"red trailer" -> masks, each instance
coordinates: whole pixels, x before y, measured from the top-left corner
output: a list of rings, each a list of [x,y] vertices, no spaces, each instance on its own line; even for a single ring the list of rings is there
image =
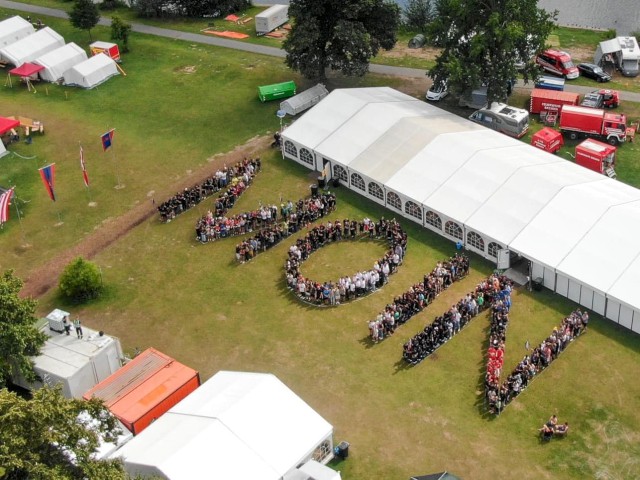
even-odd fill
[[[576,147],[575,160],[577,164],[594,171],[614,177],[609,170],[613,171],[615,164],[616,147],[592,139],[588,139],[581,143]]]
[[[97,41],[90,44],[90,50],[92,55],[96,55],[100,53],[104,53],[115,61],[119,63],[121,59],[119,48],[117,44],[109,42]]]
[[[579,101],[579,94],[570,92],[551,90],[538,88],[534,88],[531,93],[530,106],[530,113],[534,114],[538,114],[544,111],[547,112],[558,112],[563,105],[578,105]]]
[[[146,350],[128,363],[84,394],[83,398],[88,399],[95,397],[101,398],[111,413],[123,423],[134,435],[138,434],[158,418],[200,386],[200,380],[198,372],[180,363],[168,356],[152,348]]]
[[[550,153],[555,153],[563,146],[564,142],[562,134],[560,132],[549,127],[545,127],[532,136],[531,144],[534,146]]]

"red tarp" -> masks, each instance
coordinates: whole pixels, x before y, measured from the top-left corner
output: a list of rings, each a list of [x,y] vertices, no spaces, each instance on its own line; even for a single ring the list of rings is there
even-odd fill
[[[1,135],[12,129],[18,128],[20,126],[20,122],[18,120],[6,118],[7,117],[0,117],[0,135]]]
[[[239,20],[241,18],[233,14],[231,14],[226,17],[225,16],[225,20],[235,22]]]
[[[28,77],[37,73],[45,68],[43,66],[31,63],[25,63],[18,67],[17,67],[9,71],[9,73],[18,76],[24,77]]]

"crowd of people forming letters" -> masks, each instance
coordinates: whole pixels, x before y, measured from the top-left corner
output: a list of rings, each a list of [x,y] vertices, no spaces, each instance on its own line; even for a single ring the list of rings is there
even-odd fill
[[[508,322],[508,309],[495,309],[492,315],[490,343],[485,384],[486,399],[491,413],[497,414],[526,388],[535,376],[551,364],[568,345],[586,330],[589,320],[588,312],[577,309],[563,319],[559,327],[554,327],[552,334],[539,345],[531,349],[527,341],[527,353],[503,383],[499,383],[500,375],[504,360],[505,335]]]
[[[375,319],[369,320],[368,325],[371,339],[375,344],[393,334],[396,328],[401,325],[420,312],[436,298],[442,291],[446,289],[456,281],[466,276],[469,270],[469,258],[463,255],[457,254],[447,260],[438,262],[432,272],[425,274],[422,281],[410,287],[408,291],[394,298],[392,303],[386,305],[384,310],[377,315]]]
[[[366,217],[361,221],[345,219],[341,221],[337,220],[313,227],[305,236],[300,238],[289,249],[285,266],[286,284],[302,300],[318,305],[339,305],[372,292],[386,284],[389,276],[397,271],[405,255],[408,237],[396,219],[386,220],[382,217],[377,223]],[[328,244],[348,239],[355,240],[362,238],[385,239],[389,247],[382,258],[374,262],[372,269],[358,272],[351,276],[344,276],[334,281],[317,282],[304,276],[300,269],[302,264],[314,252]]]
[[[442,316],[438,316],[432,323],[428,325],[419,333],[405,343],[403,347],[403,359],[411,365],[417,365],[464,328],[470,321],[488,306],[499,300],[501,292],[511,288],[511,281],[505,276],[493,274],[477,285],[475,289],[460,300],[449,309]]]
[[[254,159],[244,159],[230,168],[225,165],[222,169],[218,169],[215,174],[205,180],[201,183],[185,189],[159,205],[158,209],[162,223],[168,223],[178,215],[195,206],[208,197],[220,191],[225,190],[215,202],[215,210],[217,214],[223,214],[234,205],[237,199],[250,184],[255,176],[261,169],[261,161],[259,157]]]

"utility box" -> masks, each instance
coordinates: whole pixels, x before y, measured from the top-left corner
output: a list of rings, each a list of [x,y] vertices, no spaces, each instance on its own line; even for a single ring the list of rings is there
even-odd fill
[[[260,86],[258,87],[259,99],[263,102],[286,98],[294,96],[296,93],[296,86],[294,81],[281,82],[283,83]]]
[[[288,5],[282,5],[278,4],[271,7],[256,15],[255,17],[256,33],[259,35],[263,35],[272,31],[288,22],[289,19],[288,14]]]
[[[615,166],[615,157],[617,148],[613,146],[591,139],[589,139],[576,146],[575,156],[575,160],[577,164],[594,171],[611,176],[609,169],[613,170]]]
[[[534,134],[531,140],[531,145],[535,147],[551,153],[555,153],[563,146],[564,142],[563,136],[560,132],[549,127],[545,127]]]

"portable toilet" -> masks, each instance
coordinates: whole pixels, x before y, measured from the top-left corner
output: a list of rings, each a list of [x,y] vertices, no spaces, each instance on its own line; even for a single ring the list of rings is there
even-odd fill
[[[531,144],[534,146],[550,153],[555,153],[563,146],[564,142],[562,134],[560,132],[549,127],[544,127],[544,128],[532,135]]]
[[[259,98],[262,102],[291,97],[296,94],[296,86],[293,80],[281,83],[261,86],[258,87]]]
[[[612,178],[616,177],[614,169],[615,165],[615,158],[617,147],[592,139],[588,139],[576,146],[575,159],[577,164],[602,174],[605,174]]]

